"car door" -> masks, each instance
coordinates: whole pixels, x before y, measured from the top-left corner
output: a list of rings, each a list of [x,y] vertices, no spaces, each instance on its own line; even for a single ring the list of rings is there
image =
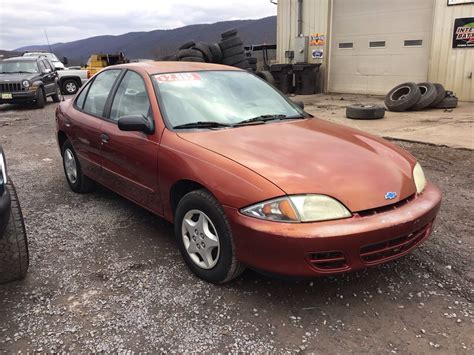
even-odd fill
[[[143,78],[136,72],[127,70],[116,88],[114,97],[110,99],[109,118],[102,122],[101,131],[102,163],[103,173],[107,180],[107,186],[143,206],[157,213],[162,213],[162,208],[158,185],[158,166],[159,134],[148,135],[141,132],[129,132],[121,131],[118,126],[118,121],[122,116],[137,115],[142,115],[154,122],[149,95]]]
[[[81,91],[75,99],[71,112],[64,120],[68,136],[78,156],[82,169],[86,175],[103,184],[105,178],[103,177],[101,165],[102,161],[101,153],[102,154],[100,137],[101,133],[101,127],[104,117],[104,111],[107,100],[114,86],[122,71],[118,69],[107,70],[94,77],[93,81],[89,82]]]
[[[42,74],[42,81],[44,85],[44,89],[47,96],[55,92],[55,78],[56,74],[45,60],[39,60],[39,64],[40,70]]]

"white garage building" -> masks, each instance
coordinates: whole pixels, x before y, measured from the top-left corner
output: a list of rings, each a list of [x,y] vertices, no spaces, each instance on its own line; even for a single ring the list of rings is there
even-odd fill
[[[442,83],[447,89],[455,92],[461,101],[474,101],[474,0],[399,0],[395,1],[381,0],[278,0],[277,60],[281,63],[294,63],[298,62],[321,63],[321,69],[324,92],[375,94],[384,94],[395,85],[407,81],[421,82],[429,81]]]

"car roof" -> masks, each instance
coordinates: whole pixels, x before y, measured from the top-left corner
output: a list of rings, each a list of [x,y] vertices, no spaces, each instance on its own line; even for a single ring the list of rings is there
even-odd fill
[[[39,58],[37,57],[11,57],[3,60],[4,61],[35,61]]]
[[[115,68],[124,68],[135,69],[147,73],[151,75],[156,74],[179,72],[209,71],[241,71],[241,69],[233,67],[223,65],[207,63],[192,62],[166,61],[154,61],[150,62],[141,62],[137,63],[121,64],[113,66]]]

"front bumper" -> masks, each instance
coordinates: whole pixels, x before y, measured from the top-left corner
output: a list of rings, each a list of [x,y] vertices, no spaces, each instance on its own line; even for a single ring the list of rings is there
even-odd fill
[[[10,215],[11,205],[11,201],[10,194],[7,187],[5,185],[5,189],[3,195],[0,196],[0,239],[1,239],[9,221]]]
[[[12,92],[12,98],[10,99],[2,99],[0,95],[0,104],[18,104],[30,102],[34,101],[36,98],[36,91],[28,90],[30,91],[18,92]]]
[[[299,277],[309,277],[355,271],[396,259],[407,254],[426,239],[431,233],[433,223],[441,205],[441,191],[432,184],[428,184],[423,192],[407,203],[394,209],[363,217],[356,215],[351,218],[335,221],[293,224],[265,221],[242,215],[237,209],[225,206],[225,212],[229,219],[234,238],[237,259],[247,266],[270,273]]]

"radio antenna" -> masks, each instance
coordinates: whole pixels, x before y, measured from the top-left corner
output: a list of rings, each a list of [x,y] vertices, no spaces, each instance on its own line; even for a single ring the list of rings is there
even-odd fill
[[[49,52],[52,53],[52,50],[49,40],[46,29],[44,29],[44,31],[47,42],[49,48]]]

